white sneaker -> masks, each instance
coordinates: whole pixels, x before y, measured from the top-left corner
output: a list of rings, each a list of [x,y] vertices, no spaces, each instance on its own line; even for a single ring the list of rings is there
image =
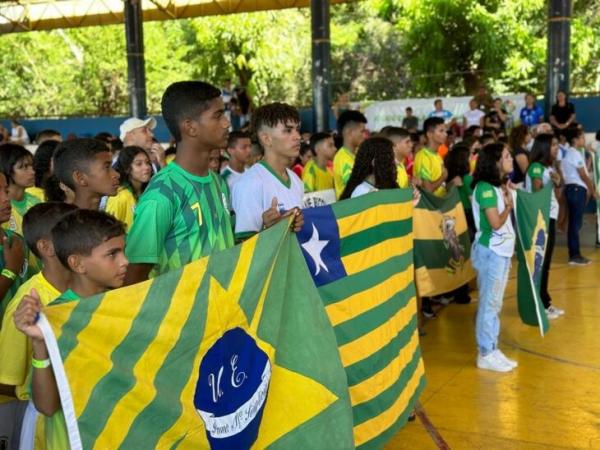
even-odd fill
[[[546,311],[548,312],[552,312],[556,313],[560,316],[565,314],[565,311],[562,309],[558,308],[553,305],[550,305],[547,309]]]
[[[477,361],[477,367],[481,369],[489,370],[499,372],[510,372],[514,368],[506,362],[500,359],[495,351],[485,356],[478,354]]]
[[[496,349],[493,353],[495,353],[497,358],[503,361],[507,364],[511,366],[512,368],[516,368],[518,365],[517,361],[511,359],[506,356],[500,349]]]
[[[552,307],[548,307],[550,308],[545,309],[548,320],[552,320],[557,319],[560,315],[559,313],[555,311],[550,309]]]

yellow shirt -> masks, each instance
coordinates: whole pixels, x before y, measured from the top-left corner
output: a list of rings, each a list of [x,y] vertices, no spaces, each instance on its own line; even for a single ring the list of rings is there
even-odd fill
[[[396,167],[397,167],[397,183],[400,188],[408,188],[409,186],[409,179],[408,174],[403,163],[398,163]]]
[[[414,175],[425,181],[431,182],[435,182],[440,179],[443,173],[444,164],[443,160],[439,154],[425,147],[415,155],[413,170]],[[435,190],[433,194],[440,197],[444,196],[446,192],[445,187],[442,185]]]
[[[326,167],[326,170],[319,167],[315,160],[312,159],[308,161],[303,170],[302,179],[304,183],[305,192],[312,192],[333,189],[334,187],[334,181],[333,172],[330,167]]]
[[[44,202],[46,201],[44,189],[40,187],[32,186],[34,187],[26,188],[25,192],[30,194],[40,200],[40,202]]]
[[[344,147],[341,147],[335,155],[333,163],[333,170],[334,182],[336,194],[336,199],[340,197],[350,177],[353,167],[355,159],[355,155],[351,151]]]
[[[16,328],[13,318],[13,314],[17,309],[24,295],[29,294],[32,288],[37,289],[43,307],[60,296],[60,292],[46,280],[41,272],[32,277],[19,288],[13,298],[9,303],[5,312],[0,333],[0,384],[16,386],[16,394],[18,399],[25,400],[30,399],[29,382],[32,350],[30,339]]]
[[[109,213],[126,225],[126,231],[129,230],[133,222],[134,213],[137,201],[128,187],[120,187],[116,195],[108,198],[106,205],[105,212]]]
[[[11,209],[12,207],[11,216],[9,222],[2,225],[4,229],[8,229],[17,233],[23,236],[22,227],[23,217],[30,208],[35,205],[43,201],[28,192],[25,192],[23,199],[19,201],[15,200],[11,200]]]

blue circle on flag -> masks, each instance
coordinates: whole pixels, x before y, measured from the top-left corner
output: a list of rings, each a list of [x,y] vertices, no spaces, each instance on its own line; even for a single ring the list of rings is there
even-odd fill
[[[245,331],[238,327],[228,331],[219,338],[207,352],[200,363],[199,376],[194,397],[194,404],[205,425],[207,437],[212,449],[220,450],[239,449],[249,449],[256,441],[266,402],[271,376],[271,365],[267,355]]]

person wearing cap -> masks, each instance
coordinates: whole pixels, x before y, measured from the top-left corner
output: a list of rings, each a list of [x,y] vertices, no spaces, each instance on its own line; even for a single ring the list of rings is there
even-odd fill
[[[156,128],[157,122],[152,116],[144,120],[134,117],[124,120],[120,127],[120,138],[123,143],[124,147],[133,146],[140,147],[147,151],[151,159],[154,172],[157,172],[166,165],[165,158],[165,151],[159,143],[155,141],[153,131]]]

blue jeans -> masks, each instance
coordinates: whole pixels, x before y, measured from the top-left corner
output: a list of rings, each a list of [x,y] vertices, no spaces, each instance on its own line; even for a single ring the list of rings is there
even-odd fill
[[[573,258],[581,256],[580,251],[580,244],[579,235],[583,222],[583,218],[586,201],[586,190],[584,187],[574,184],[568,184],[565,188],[565,195],[568,208],[568,231],[567,235],[568,239],[568,244],[569,258]]]
[[[503,303],[503,298],[508,279],[512,259],[497,254],[488,248],[474,242],[471,256],[473,266],[477,272],[477,279],[479,295],[478,308],[476,320],[476,339],[479,351],[482,356],[486,356],[497,348],[498,338],[500,330],[500,321],[499,316]]]

